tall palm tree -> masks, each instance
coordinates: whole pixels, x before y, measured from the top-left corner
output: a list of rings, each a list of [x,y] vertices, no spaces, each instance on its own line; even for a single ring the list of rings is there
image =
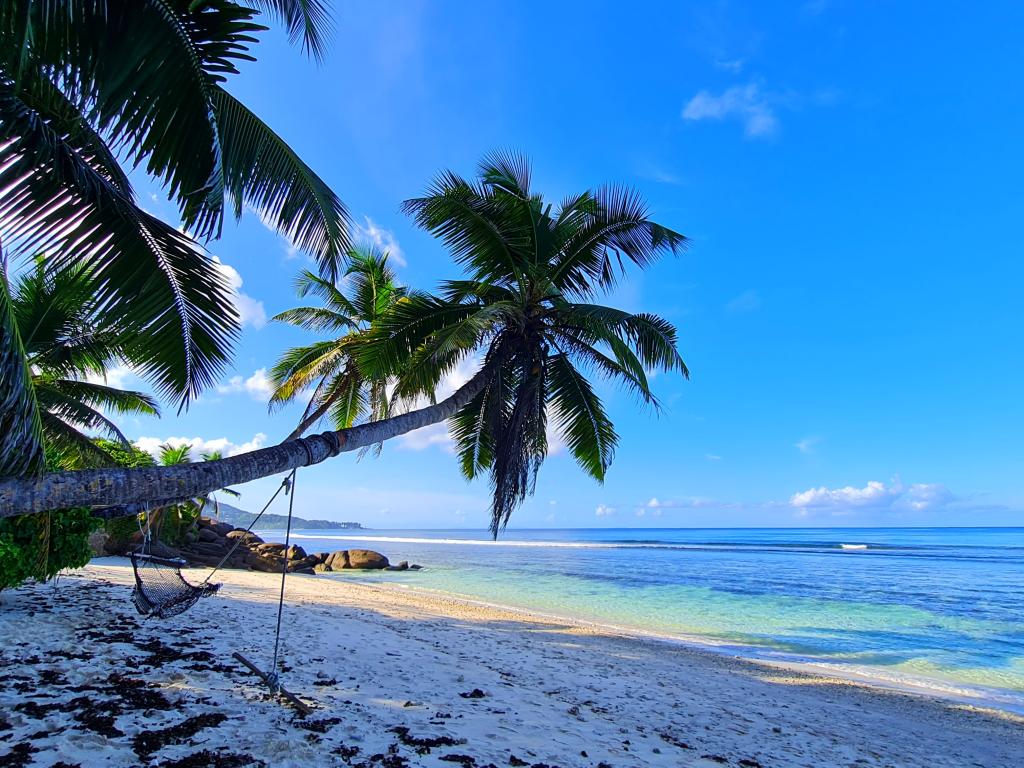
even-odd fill
[[[450,397],[424,408],[217,461],[183,467],[60,474],[34,481],[0,481],[0,517],[73,504],[94,506],[194,494],[320,462],[340,453],[368,446],[427,425],[448,420],[457,441],[463,470],[471,476],[489,472],[493,489],[492,528],[495,535],[529,491],[546,453],[545,428],[550,417],[561,427],[572,455],[595,479],[603,480],[617,442],[616,432],[587,374],[595,374],[625,386],[643,403],[656,406],[647,370],[688,372],[676,348],[677,332],[668,321],[648,313],[630,313],[591,302],[615,286],[629,264],[645,268],[663,254],[681,251],[685,237],[650,220],[642,199],[628,188],[608,187],[571,196],[555,209],[531,190],[528,164],[517,156],[495,155],[481,163],[478,180],[466,180],[451,171],[440,176],[424,196],[407,202],[406,209],[421,226],[441,237],[468,273],[465,279],[445,282],[439,296],[416,293],[399,302],[390,316],[379,323],[358,358],[368,376],[397,376],[400,397],[433,393],[442,376],[473,354],[483,358],[479,371]]]
[[[105,381],[107,371],[125,351],[124,333],[109,322],[92,297],[92,284],[86,271],[79,267],[47,272],[40,261],[35,269],[20,276],[13,288],[11,299],[12,312],[28,369],[32,393],[37,406],[44,443],[76,466],[110,465],[115,461],[92,437],[97,433],[127,446],[129,442],[111,417],[110,413],[159,415],[156,400],[144,393],[110,386]]]
[[[404,209],[420,226],[443,239],[469,274],[466,279],[444,282],[439,296],[416,294],[381,321],[361,360],[372,375],[398,374],[397,395],[410,397],[435,391],[442,377],[471,355],[481,355],[484,371],[491,371],[487,385],[456,413],[450,422],[463,473],[469,480],[487,472],[492,490],[491,529],[494,536],[533,489],[538,471],[546,456],[549,419],[564,434],[567,446],[581,468],[602,483],[618,442],[614,426],[587,374],[594,374],[626,388],[643,404],[658,407],[646,373],[651,370],[689,372],[676,348],[677,330],[666,320],[648,313],[634,314],[593,302],[614,287],[624,270],[624,258],[643,268],[664,251],[676,252],[686,244],[682,235],[649,221],[645,203],[630,189],[609,187],[567,198],[556,210],[530,189],[530,167],[523,156],[494,154],[481,163],[478,180],[470,181],[448,172],[437,179],[426,196],[405,202]]]
[[[299,297],[316,296],[325,306],[301,306],[278,314],[273,319],[311,331],[341,333],[336,338],[288,349],[273,368],[270,377],[274,387],[270,401],[272,408],[291,402],[302,392],[312,389],[312,394],[297,426],[286,440],[299,437],[324,416],[329,415],[334,430],[349,428],[362,419],[379,420],[387,417],[389,411],[385,377],[366,377],[357,361],[358,349],[366,342],[370,329],[387,316],[409,291],[397,285],[396,276],[387,263],[388,254],[373,248],[358,248],[349,252],[349,265],[340,282],[329,281],[307,270],[301,272],[296,282]]]
[[[0,4],[0,238],[13,258],[45,253],[48,268],[59,269],[73,263],[87,268],[97,302],[117,323],[139,331],[126,341],[126,352],[162,394],[177,398],[183,405],[220,376],[238,332],[238,320],[223,272],[199,244],[220,235],[226,208],[237,217],[249,206],[298,246],[313,254],[327,277],[336,274],[347,247],[347,211],[334,193],[283,140],[225,89],[239,61],[251,60],[260,10],[283,20],[292,36],[318,57],[323,51],[328,22],[323,0],[250,0],[252,6],[230,0],[6,0]],[[121,162],[144,169],[163,183],[182,220],[185,232],[140,208]],[[10,335],[0,338],[2,378],[22,377]],[[0,436],[0,466],[7,467],[10,452],[26,450]]]

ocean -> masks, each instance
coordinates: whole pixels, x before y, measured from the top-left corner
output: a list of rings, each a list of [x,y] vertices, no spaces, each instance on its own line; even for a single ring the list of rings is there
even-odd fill
[[[923,690],[962,701],[1024,713],[1024,528],[846,528],[842,529],[628,529],[508,530],[494,543],[485,532],[458,530],[299,531],[292,539],[309,552],[362,547],[381,551],[394,562],[406,560],[425,566],[418,572],[342,572],[325,577],[400,584],[409,588],[437,591],[541,613],[662,635],[733,655],[811,666],[816,672],[868,680],[882,685]],[[268,540],[283,541],[283,531],[260,533]]]

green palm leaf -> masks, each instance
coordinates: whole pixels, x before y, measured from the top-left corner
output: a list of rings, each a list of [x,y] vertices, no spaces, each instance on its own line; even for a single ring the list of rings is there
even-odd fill
[[[0,85],[0,140],[19,139],[0,145],[0,229],[6,241],[14,243],[13,256],[47,252],[49,268],[60,270],[74,264],[88,272],[96,306],[112,323],[139,330],[126,340],[126,354],[148,375],[162,393],[180,398],[182,404],[218,379],[239,329],[227,283],[213,261],[178,231],[135,206],[117,187],[89,165],[47,125],[39,122],[14,94]],[[69,177],[77,180],[71,187],[62,182]]]
[[[43,431],[38,405],[31,382],[31,376],[9,293],[4,271],[0,269],[0,462],[0,478],[40,475],[45,469],[45,456],[43,442]]]
[[[212,95],[216,118],[224,148],[223,158],[227,190],[233,201],[237,217],[241,215],[243,203],[248,203],[271,225],[294,244],[309,253],[317,260],[322,274],[330,278],[338,274],[342,261],[349,249],[348,234],[349,214],[340,199],[297,155],[288,145],[247,108],[222,88],[216,87]]]
[[[318,59],[322,60],[325,54],[325,48],[331,29],[331,20],[325,4],[322,0],[250,0],[254,6],[276,15],[284,21],[288,29],[290,40],[294,43],[301,39],[304,49],[312,54]]]
[[[549,397],[557,415],[558,425],[565,437],[567,446],[581,467],[596,480],[603,482],[608,467],[613,459],[617,438],[614,428],[593,388],[564,355],[553,355],[548,362],[551,386]]]

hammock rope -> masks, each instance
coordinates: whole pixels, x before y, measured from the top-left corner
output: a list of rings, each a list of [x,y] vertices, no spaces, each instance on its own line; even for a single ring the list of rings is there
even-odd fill
[[[264,681],[272,693],[282,697],[305,715],[311,711],[307,705],[283,687],[280,680],[281,631],[294,503],[297,469],[293,469],[284,479],[242,535],[237,536],[234,544],[200,584],[192,585],[182,575],[180,569],[188,564],[184,559],[161,557],[152,553],[153,530],[160,530],[162,521],[158,513],[151,516],[148,507],[144,510],[146,524],[144,528],[140,515],[138,523],[143,540],[139,550],[130,554],[135,580],[132,598],[139,613],[150,617],[165,618],[183,613],[202,598],[216,593],[222,585],[210,583],[210,579],[231,557],[283,490],[289,499],[285,542],[282,557],[281,579],[274,636],[273,655],[269,673],[265,673],[239,653],[232,654]]]

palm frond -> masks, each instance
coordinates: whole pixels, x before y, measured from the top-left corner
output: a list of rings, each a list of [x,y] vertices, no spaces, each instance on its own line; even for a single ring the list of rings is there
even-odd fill
[[[70,428],[99,433],[127,446],[129,442],[118,426],[94,405],[77,397],[65,388],[70,382],[58,382],[37,377],[34,384],[37,401],[43,414],[57,419]],[[44,429],[53,424],[52,420],[44,420]]]
[[[364,382],[356,367],[352,366],[341,373],[333,377],[327,388],[328,396],[331,400],[330,415],[334,429],[346,429],[357,423],[368,411],[368,403],[363,386]]]
[[[96,308],[116,324],[138,330],[128,338],[126,353],[155,384],[162,393],[179,398],[182,405],[215,380],[226,361],[239,328],[225,278],[214,262],[183,234],[140,209],[19,100],[11,90],[0,84],[0,233],[5,241],[13,244],[13,255],[46,254],[47,268],[60,270],[76,263],[89,273]]]
[[[334,280],[326,279],[308,270],[304,269],[299,272],[295,280],[295,288],[298,296],[302,297],[313,296],[320,298],[333,310],[354,318],[358,313],[351,301],[335,284]]]
[[[0,478],[41,475],[45,468],[45,457],[42,425],[25,353],[9,294],[4,270],[0,267]]]
[[[125,390],[89,381],[62,379],[54,379],[49,383],[64,395],[95,408],[114,411],[121,414],[131,414],[159,416],[159,406],[156,400],[146,393],[130,390]]]
[[[496,197],[484,186],[476,185],[449,171],[436,178],[423,197],[404,201],[402,208],[405,213],[413,217],[418,225],[443,240],[451,251],[454,259],[472,270],[474,279],[497,283],[519,281],[530,264],[532,251],[529,226],[525,225],[521,213],[522,200],[510,196]]]
[[[168,444],[164,444],[160,446],[160,464],[167,466],[186,464],[192,462],[191,453],[191,446],[187,444],[176,446]]]
[[[549,358],[548,367],[550,378],[549,400],[554,406],[558,425],[565,437],[567,446],[581,467],[596,480],[603,482],[605,473],[613,458],[617,437],[614,427],[592,387],[564,355],[554,355]]]
[[[547,424],[546,397],[546,361],[536,356],[536,350],[525,349],[505,364],[514,372],[515,388],[509,390],[507,413],[502,413],[492,428],[494,434],[493,457],[490,470],[492,496],[490,529],[494,538],[506,526],[513,512],[535,488],[536,476],[547,454],[546,428]]]
[[[480,307],[470,304],[453,304],[426,294],[414,293],[398,301],[390,314],[382,319],[370,331],[365,344],[361,344],[358,352],[360,365],[370,377],[385,377],[405,372],[414,372],[418,366],[407,364],[413,354],[434,334],[456,325],[474,314]]]
[[[222,88],[214,87],[213,102],[224,150],[223,159],[227,190],[234,203],[236,215],[241,215],[243,203],[251,205],[261,217],[297,247],[309,253],[317,260],[321,274],[331,279],[337,276],[349,247],[348,232],[349,214],[341,200],[298,156],[289,146],[244,105]]]
[[[54,413],[45,410],[41,415],[41,422],[46,441],[51,450],[66,457],[73,457],[72,463],[77,468],[109,466],[115,463],[113,456],[77,426],[64,420]]]
[[[625,261],[630,262],[642,268],[650,265],[664,253],[680,253],[688,244],[687,237],[650,221],[648,208],[638,193],[627,187],[607,186],[593,193],[592,204],[581,199],[570,202],[570,212],[561,214],[559,218],[565,217],[556,235],[558,250],[551,276],[552,282],[561,290],[579,296],[591,295],[596,287],[607,291],[625,271]]]
[[[331,19],[325,3],[320,0],[249,0],[258,8],[275,15],[284,22],[288,30],[290,39],[294,44],[301,39],[304,50],[320,61],[325,57],[326,45],[332,29]]]
[[[272,320],[285,323],[311,331],[330,331],[353,330],[357,328],[356,324],[348,317],[332,310],[316,307],[296,307],[279,313],[273,316]]]
[[[330,376],[346,363],[345,348],[340,348],[335,341],[325,341],[288,349],[271,369],[269,377],[274,389],[270,399],[270,406],[275,407],[291,401],[300,392],[326,376]]]

